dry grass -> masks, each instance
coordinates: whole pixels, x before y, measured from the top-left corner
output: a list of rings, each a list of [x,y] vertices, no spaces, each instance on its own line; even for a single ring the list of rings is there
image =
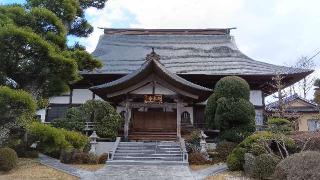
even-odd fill
[[[242,171],[225,171],[220,173],[219,173],[213,176],[208,177],[206,180],[253,180],[252,178],[246,177]]]
[[[92,171],[93,172],[98,170],[102,168],[105,164],[96,164],[92,165],[88,164],[74,164],[73,166],[77,168],[89,171]]]
[[[208,168],[209,167],[213,165],[209,164],[206,164],[204,165],[190,165],[190,168],[194,171],[196,171]]]
[[[56,170],[40,164],[36,159],[33,159],[19,158],[18,167],[6,173],[0,173],[0,180],[78,180],[78,178],[62,172]]]

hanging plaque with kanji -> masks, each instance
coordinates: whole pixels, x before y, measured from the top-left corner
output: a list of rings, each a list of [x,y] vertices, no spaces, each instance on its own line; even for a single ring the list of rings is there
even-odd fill
[[[163,95],[157,95],[151,94],[153,95],[144,95],[144,103],[147,104],[162,104],[163,102]]]

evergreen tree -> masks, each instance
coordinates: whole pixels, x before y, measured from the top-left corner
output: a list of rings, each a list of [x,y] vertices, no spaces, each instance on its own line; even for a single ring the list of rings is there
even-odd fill
[[[18,5],[6,5],[0,6],[0,85],[10,85],[13,87],[26,90],[39,100],[42,96],[46,98],[51,96],[58,95],[68,90],[69,84],[79,79],[79,71],[86,70],[90,71],[103,65],[89,54],[84,48],[74,47],[67,47],[67,35],[69,34],[81,37],[86,37],[92,32],[92,28],[86,21],[84,17],[84,10],[89,7],[103,8],[105,1],[51,0],[28,0],[26,6]]]

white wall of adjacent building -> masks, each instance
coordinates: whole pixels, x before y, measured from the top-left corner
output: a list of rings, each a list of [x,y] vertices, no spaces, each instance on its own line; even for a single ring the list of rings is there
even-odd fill
[[[250,93],[250,101],[253,105],[258,106],[263,106],[263,94],[261,90],[251,90]]]

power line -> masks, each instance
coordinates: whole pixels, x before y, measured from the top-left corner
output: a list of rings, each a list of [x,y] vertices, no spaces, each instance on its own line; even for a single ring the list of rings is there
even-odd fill
[[[308,61],[311,60],[320,54],[320,49],[319,51],[315,53],[312,57],[308,59]]]

